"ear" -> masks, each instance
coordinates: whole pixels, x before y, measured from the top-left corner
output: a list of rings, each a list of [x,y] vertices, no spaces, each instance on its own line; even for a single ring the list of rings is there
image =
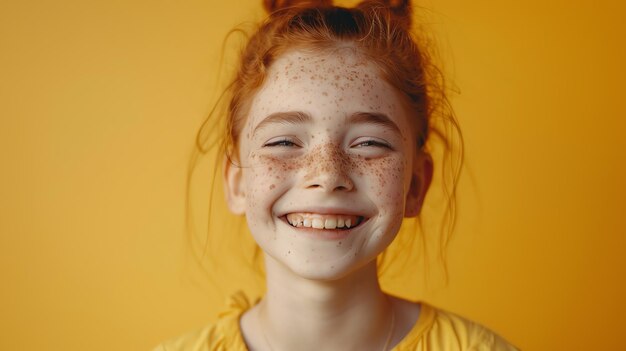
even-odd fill
[[[223,169],[224,191],[228,207],[233,214],[242,215],[245,213],[246,205],[246,199],[245,188],[243,180],[242,168],[236,164],[226,155],[223,162]]]
[[[432,181],[433,169],[433,163],[430,154],[420,151],[414,158],[413,163],[410,187],[406,196],[405,207],[405,217],[415,217],[420,213],[426,193]]]

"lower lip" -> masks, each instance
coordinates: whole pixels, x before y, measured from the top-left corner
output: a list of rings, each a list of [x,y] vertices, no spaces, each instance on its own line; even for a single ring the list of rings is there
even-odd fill
[[[344,239],[350,235],[354,230],[359,228],[365,221],[359,224],[359,226],[349,229],[336,230],[330,229],[318,229],[310,227],[295,227],[290,224],[284,220],[281,221],[290,228],[296,231],[300,234],[303,234],[316,239],[329,240],[339,240]]]

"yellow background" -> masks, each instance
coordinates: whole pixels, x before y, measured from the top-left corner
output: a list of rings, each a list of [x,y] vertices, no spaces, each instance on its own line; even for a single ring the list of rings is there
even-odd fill
[[[218,78],[215,74],[224,34],[236,24],[260,18],[260,1],[153,1],[3,0],[0,9],[0,350],[148,350],[160,341],[211,321],[222,304],[222,294],[205,282],[184,249],[184,182],[189,152],[196,130],[214,101]],[[449,72],[461,94],[452,98],[466,138],[467,166],[461,183],[459,227],[448,251],[450,283],[421,287],[420,278],[404,282],[406,291],[420,291],[419,297],[488,325],[525,350],[619,349],[622,345],[626,266],[625,111],[624,99],[626,50],[623,1],[488,1],[430,0],[424,2]]]

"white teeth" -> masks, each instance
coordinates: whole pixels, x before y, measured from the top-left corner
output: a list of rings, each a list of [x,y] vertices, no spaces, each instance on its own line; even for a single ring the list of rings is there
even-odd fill
[[[293,227],[302,227],[320,229],[336,229],[340,228],[344,229],[348,229],[357,224],[359,217],[346,215],[324,215],[308,213],[291,213],[285,216],[287,220]]]
[[[312,221],[312,227],[316,229],[323,229],[324,227],[324,220],[323,220],[319,218],[314,218]]]
[[[327,229],[335,229],[337,226],[337,221],[336,219],[328,218],[330,219],[326,219],[324,226]]]
[[[306,227],[311,227],[311,219],[307,218],[306,217],[303,221],[303,226]]]
[[[290,224],[296,227],[298,227],[302,225],[302,217],[298,215],[290,215],[286,217],[288,218],[287,219]]]

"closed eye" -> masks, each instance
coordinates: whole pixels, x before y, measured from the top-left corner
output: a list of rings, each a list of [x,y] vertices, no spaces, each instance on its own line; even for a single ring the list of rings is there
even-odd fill
[[[381,147],[385,148],[392,149],[390,145],[384,142],[377,140],[373,139],[369,139],[367,140],[361,141],[354,145],[354,147]]]
[[[293,147],[298,146],[295,142],[287,138],[281,138],[281,139],[270,141],[264,144],[263,147]]]

